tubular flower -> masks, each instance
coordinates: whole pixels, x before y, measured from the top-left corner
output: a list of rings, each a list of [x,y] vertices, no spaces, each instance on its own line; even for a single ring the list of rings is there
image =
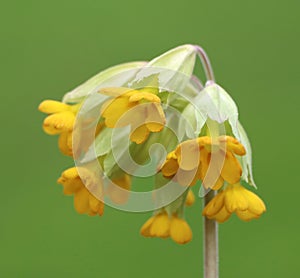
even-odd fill
[[[148,237],[155,237],[166,238],[171,237],[175,242],[180,244],[184,244],[188,242],[192,239],[192,232],[189,226],[185,220],[181,218],[174,214],[170,217],[166,212],[162,212],[153,216],[145,222],[140,231],[141,235]]]
[[[224,222],[229,219],[232,213],[236,213],[241,220],[248,221],[259,218],[266,209],[264,202],[254,193],[246,189],[238,183],[232,185],[228,185],[225,190],[220,191],[206,206],[203,211],[203,215],[210,219],[214,219],[220,223]]]
[[[135,90],[124,88],[109,88],[100,90],[100,93],[117,96],[112,100],[110,100],[103,105],[102,110],[102,115],[105,119],[106,126],[111,128],[122,127],[129,125],[131,126],[130,140],[138,144],[143,143],[148,137],[151,132],[158,132],[163,129],[165,122],[165,116],[161,104],[160,98],[155,94],[154,94],[152,89]]]
[[[232,184],[237,183],[240,179],[242,172],[241,166],[235,155],[243,156],[246,152],[244,146],[234,138],[230,136],[219,136],[216,142],[213,142],[211,137],[207,136],[203,136],[192,140],[188,140],[178,145],[176,149],[170,153],[168,155],[161,169],[162,174],[167,178],[171,178],[175,177],[176,181],[182,185],[186,186],[195,184],[197,180],[201,180],[204,186],[216,190],[220,189],[225,181]],[[207,176],[209,165],[211,168],[211,175]],[[214,163],[210,163],[212,155],[212,151],[214,156]]]
[[[80,169],[81,178],[76,167],[67,169],[63,172],[57,182],[63,185],[65,195],[74,195],[74,205],[77,212],[81,214],[87,214],[91,216],[98,215],[102,216],[104,209],[104,205],[102,201],[98,200],[97,196],[101,195],[102,185],[96,184],[98,183],[97,179],[92,172],[84,168]]]
[[[41,112],[49,114],[45,119],[43,123],[43,128],[46,133],[50,135],[55,135],[59,134],[60,135],[58,143],[61,151],[63,154],[71,156],[72,154],[72,133],[74,126],[75,118],[80,106],[79,104],[74,105],[70,105],[57,101],[49,100],[45,100],[39,105],[39,109]]]

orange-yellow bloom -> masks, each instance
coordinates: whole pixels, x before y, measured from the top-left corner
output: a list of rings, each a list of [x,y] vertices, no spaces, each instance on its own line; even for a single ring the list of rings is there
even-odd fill
[[[94,174],[84,167],[79,170],[81,177],[79,176],[78,169],[75,167],[67,169],[63,172],[61,176],[58,180],[58,183],[62,184],[64,188],[64,194],[69,195],[74,195],[74,205],[77,212],[81,214],[87,214],[92,216],[97,215],[103,215],[104,206],[103,202],[97,198],[102,194],[102,184],[99,184],[99,179],[96,178]]]
[[[138,144],[143,143],[148,137],[151,132],[158,132],[163,129],[165,122],[165,116],[161,104],[160,98],[155,94],[151,92],[151,89],[138,90],[134,90],[125,88],[107,88],[100,91],[100,93],[117,96],[103,105],[102,110],[102,115],[105,119],[106,126],[111,128],[122,127],[129,125],[131,126],[130,140]]]
[[[216,195],[206,206],[203,211],[203,215],[210,219],[214,219],[220,223],[224,222],[229,219],[232,213],[236,213],[241,220],[248,221],[255,219],[260,217],[262,213],[266,211],[266,208],[264,203],[257,195],[250,191],[246,189],[238,183],[232,185],[228,185],[225,190],[223,190]]]
[[[175,176],[178,183],[185,186],[194,185],[197,180],[202,180],[203,185],[207,188],[212,188],[216,190],[222,187],[224,181],[233,184],[239,182],[242,172],[241,166],[235,155],[245,155],[245,147],[234,138],[230,136],[222,136],[218,137],[216,142],[213,142],[212,137],[204,136],[196,139],[186,141],[178,145],[176,149],[169,154],[161,168],[163,175],[167,178],[172,178]],[[210,175],[206,175],[210,166]],[[213,163],[210,163],[213,155]]]
[[[58,143],[61,151],[63,154],[71,156],[72,154],[72,133],[74,125],[77,112],[79,108],[78,104],[74,105],[70,105],[57,101],[49,100],[45,100],[39,105],[39,109],[41,112],[49,114],[45,119],[43,123],[43,128],[46,133],[50,135],[54,135],[58,134],[60,135]]]
[[[146,237],[155,237],[166,238],[171,237],[175,242],[180,244],[184,244],[188,242],[192,239],[192,231],[187,223],[184,219],[180,218],[176,215],[170,217],[167,213],[163,212],[155,215],[148,219],[142,227],[140,231],[141,234]]]

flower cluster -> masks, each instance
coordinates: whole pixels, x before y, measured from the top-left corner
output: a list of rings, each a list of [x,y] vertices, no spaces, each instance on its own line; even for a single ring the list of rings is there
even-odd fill
[[[170,238],[181,245],[192,240],[192,231],[185,219],[185,209],[196,201],[192,189],[200,180],[200,194],[205,195],[210,189],[216,193],[214,198],[207,204],[202,213],[205,217],[221,222],[227,221],[233,212],[244,221],[259,218],[266,209],[262,200],[241,184],[247,184],[255,187],[251,167],[251,153],[250,144],[246,134],[238,119],[237,107],[229,95],[212,80],[210,80],[203,86],[201,81],[193,75],[194,66],[199,47],[191,45],[184,45],[171,50],[149,62],[136,62],[119,65],[105,70],[65,95],[62,101],[47,100],[42,102],[39,107],[40,112],[48,114],[43,123],[43,130],[50,135],[59,135],[58,146],[62,153],[73,158],[75,166],[63,171],[57,182],[62,185],[64,194],[74,196],[74,205],[77,212],[91,216],[104,214],[104,203],[120,208],[142,211],[141,206],[147,206],[147,200],[141,194],[131,191],[132,180],[146,167],[146,173],[154,172],[155,186],[150,198],[153,202],[153,215],[141,228],[141,234],[146,237]],[[152,148],[158,143],[165,148],[165,152]],[[209,73],[207,79],[212,79],[213,73]],[[140,206],[132,208],[131,202]],[[149,167],[152,162],[154,167]]]

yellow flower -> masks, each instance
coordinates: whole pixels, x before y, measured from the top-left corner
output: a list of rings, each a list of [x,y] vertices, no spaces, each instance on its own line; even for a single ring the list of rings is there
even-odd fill
[[[212,137],[204,136],[196,139],[186,141],[177,146],[177,147],[173,152],[169,153],[164,163],[161,168],[163,175],[167,178],[173,178],[176,174],[176,181],[180,184],[186,186],[195,184],[197,180],[202,180],[203,185],[207,188],[212,188],[216,190],[220,189],[225,181],[232,184],[237,183],[240,179],[242,172],[241,166],[235,155],[245,155],[245,147],[234,138],[230,136],[219,136],[216,143],[212,142]],[[215,164],[210,165],[212,155],[212,151],[214,152]],[[208,167],[211,166],[211,175],[207,177]],[[223,161],[223,165],[218,164]],[[199,157],[196,155],[200,152]]]
[[[158,132],[163,129],[165,122],[165,116],[161,104],[160,98],[152,92],[151,87],[147,92],[147,89],[141,90],[135,90],[124,88],[108,88],[100,90],[100,93],[116,96],[115,98],[105,103],[102,108],[102,115],[105,119],[106,126],[111,128],[122,127],[129,125],[131,126],[130,140],[138,144],[143,143],[148,137],[151,132]]]
[[[61,176],[58,180],[58,183],[62,184],[64,188],[64,194],[69,195],[74,195],[74,205],[77,212],[81,214],[87,214],[92,216],[97,215],[103,215],[104,206],[103,202],[99,200],[95,195],[97,196],[101,195],[102,190],[102,186],[92,172],[85,168],[81,168],[80,171],[75,167],[67,169],[63,172]],[[78,171],[81,175],[80,178]]]
[[[248,221],[255,219],[260,217],[262,213],[266,211],[266,208],[264,203],[257,195],[250,191],[246,189],[238,183],[232,185],[228,185],[225,190],[218,193],[206,206],[203,211],[203,215],[210,219],[214,219],[220,223],[224,222],[229,219],[232,213],[236,213],[241,220]]]
[[[188,242],[192,239],[192,233],[191,229],[185,220],[177,217],[178,216],[173,216],[171,221],[170,228],[170,235],[172,239],[176,242],[180,244],[184,244]]]
[[[40,104],[38,109],[42,112],[50,115],[45,118],[43,124],[43,128],[46,133],[50,135],[54,135],[58,134],[60,135],[58,143],[61,151],[65,154],[71,156],[72,154],[72,133],[74,125],[77,112],[79,108],[78,104],[74,105],[70,105],[57,101],[49,100],[45,100]]]
[[[153,216],[145,222],[140,231],[141,235],[148,237],[155,237],[166,238],[171,237],[175,242],[180,244],[184,244],[188,242],[192,239],[192,232],[189,226],[185,220],[180,218],[176,215],[169,217],[167,213],[163,212]]]

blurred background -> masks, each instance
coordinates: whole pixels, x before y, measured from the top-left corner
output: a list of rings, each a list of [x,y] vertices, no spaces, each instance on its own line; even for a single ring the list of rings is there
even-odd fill
[[[0,107],[2,131],[1,136],[0,253],[0,277],[7,277],[177,277],[202,277],[202,238],[201,199],[191,208],[187,209],[187,219],[193,230],[194,238],[188,245],[180,246],[168,240],[142,238],[139,234],[139,228],[151,214],[124,213],[107,207],[103,217],[89,217],[75,213],[72,197],[63,196],[62,187],[55,182],[61,171],[73,165],[70,159],[62,156],[57,149],[57,138],[45,135],[41,127],[44,115],[36,110],[40,102],[45,99],[59,99],[67,92],[101,70],[118,63],[136,60],[148,60],[178,45],[187,43],[200,44],[209,54],[217,80],[232,96],[239,106],[241,120],[251,139],[254,156],[254,173],[258,187],[257,193],[265,200],[268,210],[260,219],[249,223],[243,223],[235,217],[220,226],[220,277],[297,277],[299,268],[300,227],[299,218],[299,108],[300,93],[296,82],[299,77],[299,14],[300,2],[295,0],[277,1],[240,1],[236,0],[216,1],[189,0],[183,1],[143,1],[131,0],[125,1],[77,0],[49,1],[27,0],[1,3],[1,98]]]

